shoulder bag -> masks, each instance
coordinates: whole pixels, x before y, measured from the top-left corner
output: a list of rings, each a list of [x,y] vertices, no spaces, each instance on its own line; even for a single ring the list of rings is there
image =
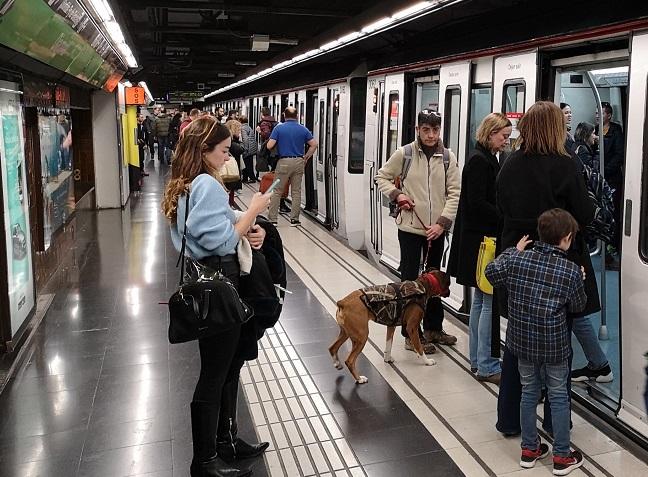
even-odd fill
[[[493,287],[486,277],[485,274],[485,270],[488,264],[494,260],[496,248],[496,238],[484,236],[483,240],[480,245],[476,270],[476,282],[479,289],[484,293],[491,295],[493,294]]]
[[[181,343],[212,336],[242,324],[249,320],[253,315],[252,309],[240,299],[238,292],[230,280],[225,277],[222,272],[210,269],[194,259],[185,256],[187,227],[186,223],[189,210],[189,194],[187,192],[184,226],[181,251],[176,265],[181,264],[179,287],[170,298],[168,304],[170,317],[168,335],[170,344]]]

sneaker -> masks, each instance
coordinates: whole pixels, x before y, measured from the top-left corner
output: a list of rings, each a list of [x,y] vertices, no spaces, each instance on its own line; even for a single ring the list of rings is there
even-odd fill
[[[291,212],[291,208],[283,204],[281,204],[279,210],[282,213],[289,213]]]
[[[599,383],[608,383],[613,381],[613,373],[608,363],[604,367],[598,370],[593,370],[587,366],[583,368],[572,371],[571,377],[571,381],[576,382],[583,382],[591,380],[594,380]]]
[[[290,226],[293,227],[300,226],[301,224],[300,220],[298,219],[291,219],[290,222]]]
[[[423,348],[425,354],[434,354],[436,351],[436,347],[430,342],[422,342]],[[405,349],[407,350],[416,352],[409,338],[405,338]]]
[[[488,376],[476,375],[476,379],[479,381],[484,382],[488,382],[494,384],[498,386],[500,385],[501,377],[501,373],[497,373]]]
[[[571,451],[569,456],[565,457],[553,456],[553,475],[564,476],[569,474],[573,470],[582,466],[583,462],[583,458],[582,454],[578,451]]]
[[[457,341],[456,337],[448,334],[442,330],[440,331],[425,331],[424,334],[426,340],[435,343],[446,345],[454,345]]]
[[[543,458],[547,456],[549,452],[549,448],[547,444],[541,442],[538,447],[538,448],[534,450],[523,448],[522,449],[520,461],[520,466],[524,468],[533,468],[537,460]],[[555,463],[555,457],[554,460]]]

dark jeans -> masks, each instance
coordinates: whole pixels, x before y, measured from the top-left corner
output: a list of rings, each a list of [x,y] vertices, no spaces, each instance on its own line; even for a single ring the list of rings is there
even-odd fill
[[[398,230],[398,237],[401,255],[400,268],[401,280],[415,280],[419,276],[421,263],[427,252],[428,244],[426,237],[424,236]],[[442,327],[444,314],[441,299],[437,297],[428,300],[423,320],[423,329],[427,331],[441,331]],[[425,266],[426,269],[432,267],[439,269],[443,253],[445,241],[445,234],[431,242],[430,249]],[[403,336],[408,337],[405,328],[401,327]]]
[[[243,161],[245,166],[242,172],[242,180],[244,181],[248,180],[248,181],[257,179],[254,169],[253,165],[254,155],[250,156],[244,156]]]
[[[222,396],[228,395],[222,391],[229,386],[237,386],[241,367],[244,360],[234,359],[238,346],[241,329],[239,326],[232,329],[208,338],[200,339],[199,344],[201,363],[200,376],[197,383],[193,397],[193,402],[206,402],[220,407]],[[239,266],[236,260],[221,263],[217,257],[210,257],[203,262],[212,268],[220,269],[234,284],[238,289],[239,279]]]
[[[171,153],[169,137],[165,136],[163,137],[158,137],[158,153],[160,162],[164,162],[168,164],[170,160]]]
[[[501,432],[507,434],[516,434],[521,431],[520,418],[520,408],[522,393],[522,388],[518,366],[518,359],[505,346],[503,356],[501,376],[498,399],[497,408],[498,417],[496,425],[496,429]],[[545,397],[544,404],[543,429],[549,433],[553,433],[552,424],[552,416],[549,398]],[[569,399],[569,407],[571,410],[571,372],[569,370],[567,380],[567,388]],[[572,358],[571,353],[568,362],[568,369],[571,370]]]

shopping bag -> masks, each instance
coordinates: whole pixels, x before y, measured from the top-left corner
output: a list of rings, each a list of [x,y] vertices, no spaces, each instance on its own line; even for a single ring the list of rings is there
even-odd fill
[[[493,288],[491,284],[485,276],[485,270],[488,264],[495,259],[496,243],[496,238],[484,236],[483,240],[480,245],[476,270],[476,282],[479,289],[484,293],[491,295],[493,294]]]

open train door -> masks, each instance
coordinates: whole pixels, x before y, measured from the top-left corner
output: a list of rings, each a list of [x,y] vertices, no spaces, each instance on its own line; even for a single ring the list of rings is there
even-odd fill
[[[318,147],[313,157],[315,178],[315,182],[317,213],[316,218],[323,224],[327,224],[327,201],[326,178],[326,168],[327,162],[329,141],[328,116],[329,91],[328,87],[324,86],[319,88],[315,109],[315,121],[313,134],[318,143]]]
[[[536,99],[538,67],[537,69],[538,53],[536,50],[528,52],[495,58],[493,66],[493,112],[504,112],[512,122],[513,128],[511,140],[518,137],[517,122],[524,112],[529,109]]]
[[[618,415],[619,419],[648,437],[648,422],[643,394],[646,380],[644,369],[646,362],[641,356],[647,351],[648,321],[646,317],[646,304],[648,300],[648,116],[647,110],[648,64],[645,60],[648,55],[648,32],[640,33],[632,37],[629,90],[630,98],[628,102],[626,160],[624,200],[624,219],[621,225],[622,229],[621,287],[623,291],[623,299],[620,305],[622,315],[621,338],[622,374],[621,405]]]

